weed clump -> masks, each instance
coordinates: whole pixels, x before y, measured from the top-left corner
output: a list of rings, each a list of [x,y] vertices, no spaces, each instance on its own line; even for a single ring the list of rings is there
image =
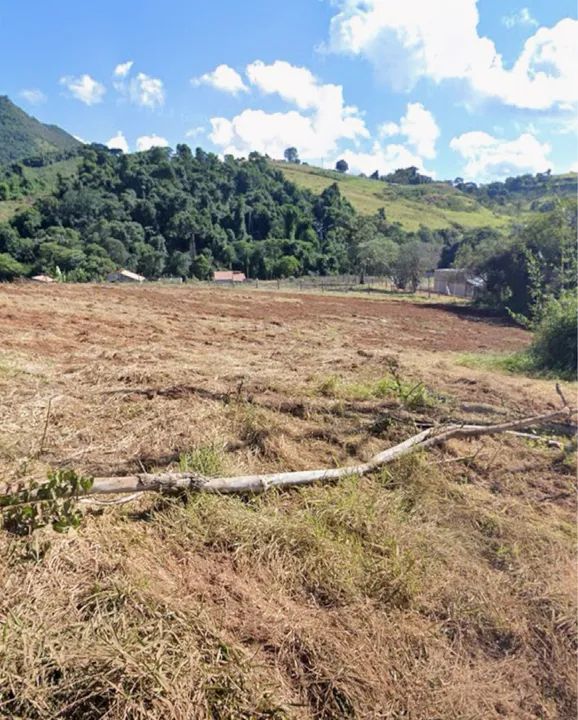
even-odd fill
[[[181,454],[179,458],[179,470],[182,472],[194,472],[206,477],[214,477],[223,474],[225,467],[225,460],[224,445],[216,443],[212,443],[207,445],[202,445],[194,448]]]
[[[316,388],[317,393],[323,396],[344,400],[356,400],[389,399],[397,401],[404,407],[410,410],[422,410],[434,407],[438,403],[435,397],[422,382],[409,379],[403,376],[396,360],[391,359],[387,362],[389,371],[386,376],[374,381],[360,382],[347,382],[334,375],[329,376],[321,381]]]

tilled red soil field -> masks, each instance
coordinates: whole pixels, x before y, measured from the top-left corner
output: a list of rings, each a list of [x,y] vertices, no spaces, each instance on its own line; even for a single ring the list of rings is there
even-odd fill
[[[36,343],[40,351],[58,355],[58,343],[82,344],[88,342],[118,346],[172,336],[176,342],[199,342],[210,324],[210,335],[232,335],[249,343],[261,344],[273,335],[283,335],[279,328],[295,329],[315,335],[329,327],[341,333],[344,339],[383,347],[449,351],[512,350],[524,347],[529,334],[498,319],[480,316],[466,307],[393,301],[381,298],[366,299],[355,296],[329,296],[196,288],[81,286],[4,285],[0,289],[0,338],[4,349],[31,349]],[[219,343],[219,337],[210,339]]]

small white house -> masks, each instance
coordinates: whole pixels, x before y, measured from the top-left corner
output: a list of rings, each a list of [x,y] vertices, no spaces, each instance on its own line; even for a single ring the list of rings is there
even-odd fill
[[[106,281],[111,282],[134,283],[134,282],[141,283],[147,279],[143,276],[128,270],[124,269],[120,269],[110,273],[106,277]]]

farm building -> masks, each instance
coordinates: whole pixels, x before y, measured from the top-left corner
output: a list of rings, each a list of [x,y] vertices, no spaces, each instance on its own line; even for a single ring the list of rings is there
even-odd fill
[[[55,280],[51,277],[46,275],[36,275],[32,277],[31,276],[31,280],[35,282],[48,283],[53,283],[54,281]]]
[[[235,271],[227,270],[222,271],[215,271],[213,277],[214,282],[218,284],[230,284],[243,282],[247,279],[244,273]]]
[[[478,293],[484,286],[484,282],[482,278],[473,276],[464,269],[436,269],[434,272],[434,292],[442,294],[460,297],[476,297]]]
[[[107,282],[143,282],[147,279],[143,276],[128,270],[124,269],[120,269],[110,273],[106,277]]]

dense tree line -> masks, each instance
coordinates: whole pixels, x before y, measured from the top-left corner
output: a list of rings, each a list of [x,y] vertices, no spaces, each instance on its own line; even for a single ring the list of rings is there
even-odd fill
[[[489,206],[498,206],[529,204],[530,210],[546,212],[554,209],[556,199],[575,197],[578,191],[578,177],[574,172],[561,176],[552,175],[550,169],[545,172],[509,177],[502,181],[496,181],[479,185],[473,182],[467,182],[461,177],[456,178],[452,184],[458,190],[474,197],[483,204]]]
[[[505,236],[494,231],[482,230],[473,233],[451,249],[453,255],[452,264],[457,267],[465,267],[482,276],[485,281],[485,292],[482,299],[485,304],[500,310],[504,310],[520,321],[531,323],[539,318],[547,301],[576,290],[578,269],[578,255],[576,242],[577,228],[577,209],[575,200],[557,201],[551,211],[539,215],[526,223],[516,226]]]
[[[405,233],[400,225],[388,223],[384,212],[373,218],[360,218],[334,183],[318,196],[291,183],[265,158],[253,152],[246,161],[228,156],[223,160],[212,154],[180,144],[176,149],[154,148],[147,152],[127,155],[95,145],[78,150],[78,171],[71,177],[59,177],[55,191],[15,215],[8,223],[0,224],[0,278],[33,273],[58,273],[73,281],[97,280],[120,265],[153,279],[166,275],[209,279],[214,268],[229,268],[245,272],[248,277],[271,278],[305,274],[366,273],[386,272],[395,275],[401,287],[414,285],[416,274],[437,261],[436,249],[443,240],[423,229],[419,234]],[[4,175],[15,189],[21,166],[12,165]],[[415,249],[403,257],[398,248],[405,244]],[[414,255],[415,261],[411,269],[400,268]]]

